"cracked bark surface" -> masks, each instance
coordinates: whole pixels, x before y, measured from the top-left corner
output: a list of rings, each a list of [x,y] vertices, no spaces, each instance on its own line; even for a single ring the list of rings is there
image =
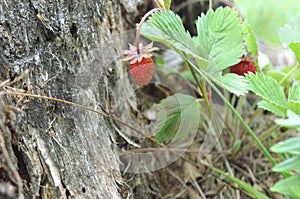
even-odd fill
[[[9,86],[21,89],[29,93],[48,96],[78,103],[98,110],[100,105],[106,109],[110,107],[109,92],[114,86],[120,74],[120,63],[117,59],[117,51],[119,56],[122,43],[113,37],[122,31],[121,5],[118,0],[106,1],[79,0],[73,1],[55,1],[33,0],[20,2],[3,0],[0,5],[0,81],[15,81]],[[112,147],[113,126],[108,120],[99,115],[64,104],[53,101],[16,96],[9,96],[1,95],[0,114],[1,159],[0,170],[0,196],[10,198],[119,198],[118,183],[122,181],[119,170],[119,160]],[[120,1],[128,12],[133,12],[136,6],[136,1],[128,0]],[[28,73],[18,81],[14,80],[25,71]]]

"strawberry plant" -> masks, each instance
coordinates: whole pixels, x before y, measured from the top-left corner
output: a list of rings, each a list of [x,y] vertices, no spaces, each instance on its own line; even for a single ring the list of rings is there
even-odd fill
[[[272,151],[279,154],[287,154],[288,158],[284,159],[284,161],[274,166],[272,170],[276,172],[286,172],[290,174],[290,176],[276,183],[271,189],[272,191],[280,193],[290,198],[300,198],[300,174],[299,176],[300,168],[300,136],[295,138],[290,138],[271,147]],[[293,112],[289,110],[287,111],[288,119],[277,119],[275,122],[280,125],[289,128],[297,128],[300,132],[300,116]]]
[[[197,98],[184,94],[176,94],[163,99],[159,105],[166,111],[158,113],[156,127],[156,141],[163,143],[168,143],[175,140],[183,140],[190,135],[196,134],[203,123],[201,116],[207,112],[212,117],[214,106],[210,93],[214,92],[221,99],[236,118],[236,125],[233,130],[232,161],[241,147],[243,141],[238,138],[236,133],[239,123],[253,140],[272,165],[276,165],[273,170],[282,174],[286,179],[274,186],[271,190],[281,193],[292,198],[300,198],[298,192],[299,186],[295,186],[291,182],[299,183],[299,176],[291,177],[291,169],[299,173],[298,139],[285,141],[293,146],[290,150],[280,151],[280,145],[273,146],[272,150],[277,153],[287,153],[295,156],[278,165],[276,159],[242,116],[240,108],[246,95],[250,91],[261,99],[257,104],[258,110],[265,110],[283,119],[275,121],[280,125],[291,125],[299,128],[299,121],[300,107],[299,65],[300,59],[300,20],[295,20],[281,30],[281,41],[288,44],[298,60],[297,64],[281,71],[276,70],[261,71],[258,59],[259,53],[255,35],[251,27],[246,20],[242,20],[237,11],[228,7],[220,7],[215,10],[209,10],[206,14],[202,13],[198,18],[196,23],[197,29],[197,35],[193,36],[186,30],[180,17],[170,9],[170,1],[156,1],[161,8],[148,12],[142,20],[137,29],[136,47],[130,45],[130,50],[123,53],[127,55],[123,60],[130,62],[130,72],[133,79],[138,85],[143,86],[148,84],[153,74],[154,64],[151,58],[152,45],[144,47],[138,43],[140,34],[154,42],[158,42],[175,51],[183,59],[189,70],[188,80],[194,78],[190,82],[196,86],[201,98]],[[256,198],[269,198],[241,180],[210,165],[204,164],[214,171],[224,176],[252,196]],[[234,103],[230,102],[229,94],[234,95],[233,99],[240,98],[236,109]],[[272,127],[269,132],[273,133],[275,131]],[[219,88],[225,89],[223,93]],[[292,162],[292,166],[286,166]]]

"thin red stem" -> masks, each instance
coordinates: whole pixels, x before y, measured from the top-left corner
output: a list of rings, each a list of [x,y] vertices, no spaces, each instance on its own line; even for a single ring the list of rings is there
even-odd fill
[[[139,44],[140,40],[140,32],[142,25],[149,16],[155,12],[162,10],[164,9],[162,8],[155,8],[151,10],[146,13],[141,20],[137,28],[136,35],[136,42],[137,54],[140,54]]]

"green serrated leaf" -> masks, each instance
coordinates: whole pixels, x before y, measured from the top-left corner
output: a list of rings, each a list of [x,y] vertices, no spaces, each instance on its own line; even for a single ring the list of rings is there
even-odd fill
[[[300,102],[298,101],[289,100],[287,104],[287,108],[293,111],[294,113],[299,114],[300,114]]]
[[[271,112],[279,116],[284,118],[285,116],[285,114],[283,110],[281,110],[283,109],[279,107],[274,104],[271,103],[265,100],[261,100],[263,101],[258,102],[258,104],[257,104],[259,108],[261,108]]]
[[[299,64],[300,62],[300,42],[293,42],[292,44],[291,42],[289,46],[290,48],[294,53]]]
[[[295,66],[285,67],[280,70],[269,70],[266,74],[267,76],[271,76],[272,77],[284,87],[286,87],[290,88],[290,84],[295,80],[300,80],[300,66],[298,65],[293,65]]]
[[[289,93],[288,101],[287,106],[287,108],[294,112],[294,113],[299,114],[300,114],[300,82],[295,82],[297,83],[294,83]]]
[[[244,49],[242,43],[243,38],[242,31],[241,19],[238,17],[238,13],[234,10],[227,7],[225,8],[220,7],[215,11],[209,10],[206,15],[202,14],[200,18],[198,18],[197,27],[198,35],[197,37],[199,45],[203,48],[201,56],[209,61],[208,70],[213,67],[217,68],[218,71],[222,71],[226,68],[239,62],[241,57],[244,53]]]
[[[292,154],[296,153],[296,154],[300,152],[300,137],[295,137],[297,138],[291,138],[284,141],[276,144],[271,147],[271,151],[278,153],[292,153]]]
[[[298,175],[296,176],[292,176],[278,182],[272,187],[271,186],[271,191],[280,193],[292,199],[299,199],[299,197],[292,192],[294,191],[291,191],[290,187],[300,187],[300,176]]]
[[[300,168],[300,156],[295,157],[291,158],[290,158],[286,160],[279,164],[276,165],[271,169],[276,172],[290,171],[295,170]]]
[[[243,25],[244,39],[247,45],[247,50],[250,54],[251,52],[251,57],[254,57],[258,55],[258,48],[255,36],[253,31],[250,25],[246,20]],[[254,61],[255,65],[258,66],[258,60],[257,57]],[[257,67],[258,71],[260,71],[260,67]]]
[[[289,110],[287,111],[288,119],[276,119],[275,122],[280,125],[285,127],[292,128],[298,128],[299,131],[300,129],[300,116],[293,112],[294,111]]]
[[[244,37],[245,41],[246,41],[248,52],[251,53],[252,56],[254,56],[258,55],[258,48],[255,36],[253,31],[249,23],[246,20],[246,23],[245,21],[243,25]]]
[[[239,95],[243,95],[247,93],[249,88],[248,87],[248,81],[242,76],[237,75],[232,73],[230,73],[223,76],[221,78],[222,82],[224,87],[229,91],[239,96]]]
[[[250,90],[251,90],[255,93],[260,96],[267,101],[285,109],[286,109],[286,100],[285,95],[283,89],[278,83],[276,80],[271,77],[265,76],[261,74],[257,74],[251,73],[246,75],[246,78],[249,82],[250,86]]]
[[[300,187],[296,186],[291,186],[290,188],[289,186],[291,193],[292,191],[292,193],[296,198],[300,199]]]
[[[156,136],[156,140],[161,142],[163,141],[168,142],[174,139],[183,139],[190,135],[194,134],[197,132],[200,122],[201,107],[199,103],[192,96],[181,94],[176,94],[167,98],[162,100],[159,106],[162,110],[158,112],[158,122],[156,126],[156,130],[157,134]]]
[[[170,10],[165,10],[158,12],[154,13],[147,22],[143,24],[141,31],[141,35],[151,40],[159,42],[164,44],[169,47],[174,49],[177,51],[183,51],[188,54],[193,56],[199,61],[202,66],[207,66],[208,61],[199,55],[201,55],[201,49],[199,45],[194,40],[191,36],[189,32],[186,31],[179,16],[174,13]]]
[[[300,82],[296,82],[298,83],[294,83],[292,87],[289,92],[288,100],[292,100],[295,101],[300,102]]]
[[[288,24],[287,24],[282,28],[280,30],[279,35],[280,33],[280,38],[281,42],[287,43],[288,44],[296,42],[300,42],[300,15],[296,17],[291,19]]]
[[[262,1],[256,0],[235,0],[234,3],[237,7],[242,16],[243,16],[248,20],[257,36],[265,42],[275,45],[279,45],[279,35],[277,34],[280,27],[281,27],[288,22],[290,18],[295,16],[299,13],[300,5],[298,0],[260,0]]]

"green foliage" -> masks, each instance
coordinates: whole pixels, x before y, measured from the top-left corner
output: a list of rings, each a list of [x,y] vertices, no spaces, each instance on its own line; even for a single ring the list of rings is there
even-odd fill
[[[279,107],[274,104],[271,103],[271,102],[264,100],[260,100],[262,101],[259,101],[257,105],[259,106],[257,107],[264,109],[273,113],[281,117],[285,117],[285,112]]]
[[[275,122],[280,125],[285,127],[292,128],[297,128],[300,132],[300,116],[290,110],[288,110],[287,113],[288,119],[276,119]]]
[[[161,142],[163,141],[168,142],[173,139],[177,140],[178,139],[183,139],[190,135],[192,135],[196,133],[198,129],[200,122],[200,115],[202,111],[200,104],[192,96],[180,94],[176,94],[167,98],[162,100],[159,106],[162,111],[159,111],[158,115],[157,132],[156,140]]]
[[[247,51],[247,52],[251,54],[251,57],[256,57],[254,60],[255,65],[258,66],[259,66],[257,56],[258,56],[258,48],[255,36],[253,31],[250,25],[246,20],[243,25],[244,39],[246,43]],[[257,70],[260,71],[260,67],[257,67]]]
[[[267,42],[274,45],[279,45],[280,42],[278,32],[281,27],[288,22],[290,18],[295,17],[298,13],[299,15],[300,5],[298,0],[262,0],[235,0],[235,3],[242,15],[246,18],[253,28],[254,31],[258,37]]]
[[[222,86],[229,91],[239,96],[239,95],[243,95],[247,93],[249,88],[248,87],[248,81],[242,76],[237,75],[232,73],[230,73],[223,76],[221,76]]]
[[[217,70],[219,72],[228,67],[238,62],[244,51],[242,43],[243,38],[241,20],[238,16],[238,13],[232,9],[219,7],[215,12],[209,11],[206,15],[202,14],[197,23],[198,36],[196,38],[192,38],[190,34],[186,31],[179,16],[170,11],[163,11],[153,14],[147,23],[143,24],[141,31],[142,35],[154,41],[160,42],[178,51],[182,51],[195,57],[201,67],[205,68],[209,65],[208,71],[213,71]]]
[[[244,39],[247,45],[247,51],[253,56],[259,55],[258,54],[258,48],[255,36],[253,31],[250,25],[246,20],[243,25],[243,27]]]
[[[297,114],[300,114],[300,83],[294,83],[292,87],[289,92],[288,99],[286,99],[283,89],[276,80],[269,76],[264,76],[261,74],[249,74],[246,78],[250,84],[250,89],[255,93],[263,98],[264,100],[259,102],[258,105],[259,107],[269,111],[281,117],[285,117],[287,110],[291,110]]]
[[[148,21],[143,24],[141,31],[142,35],[154,41],[160,42],[173,49],[186,61],[191,70],[184,74],[185,78],[194,83],[201,82],[199,86],[205,97],[206,83],[215,90],[238,119],[272,163],[276,163],[274,159],[258,138],[234,108],[222,94],[218,90],[213,83],[218,85],[237,95],[243,95],[247,93],[249,89],[264,99],[258,103],[259,107],[272,112],[282,118],[289,118],[275,120],[279,125],[290,127],[300,128],[298,125],[300,109],[300,93],[299,88],[300,83],[294,83],[287,98],[282,85],[289,86],[294,81],[295,77],[300,78],[299,65],[277,72],[269,73],[270,76],[266,76],[260,73],[255,74],[251,73],[245,77],[234,74],[228,74],[222,75],[223,71],[229,67],[239,62],[241,57],[245,52],[244,44],[246,44],[247,51],[254,59],[258,54],[258,50],[254,32],[247,21],[243,23],[235,10],[221,7],[214,11],[210,10],[205,14],[202,13],[197,22],[197,29],[198,35],[194,38],[185,29],[179,16],[169,10],[165,10],[154,13]],[[190,96],[181,94],[177,94],[162,100],[158,107],[165,111],[160,111],[157,116],[157,129],[156,140],[162,142],[169,142],[174,140],[183,139],[197,132],[200,124],[200,115],[202,111],[200,104],[196,99]],[[289,44],[289,46],[294,52],[299,62],[300,59],[300,40],[298,40],[299,22],[293,22],[298,26],[291,28],[287,26],[281,30],[281,39]],[[215,171],[220,173],[256,198],[269,198],[246,183],[214,168]],[[300,157],[292,157],[284,162],[275,166],[273,170],[278,172],[282,172],[286,176],[284,172],[288,172],[295,169],[300,170],[297,166],[300,162]],[[297,195],[298,187],[293,186],[289,186],[287,191],[280,191],[276,184],[273,188],[273,190],[288,196],[298,197]],[[236,154],[241,145],[241,141],[237,141],[233,149],[233,154]],[[271,149],[275,152],[282,153],[275,150],[284,149],[283,145],[276,145]],[[300,154],[292,153],[297,149],[293,148],[293,150],[283,152],[292,156],[296,156]],[[210,108],[210,102],[205,98],[206,105]],[[260,14],[265,15],[265,13],[259,13],[258,17],[261,18]],[[192,78],[198,79],[200,81],[193,81]],[[257,58],[254,63],[258,66]],[[263,27],[265,27],[266,22],[262,20],[264,24]],[[298,146],[294,142],[293,147]],[[276,41],[275,37],[270,40]],[[192,74],[196,73],[196,77]]]
[[[220,72],[226,68],[239,62],[242,55],[243,55],[244,51],[242,44],[243,37],[242,32],[241,20],[238,16],[237,12],[227,7],[225,8],[219,7],[215,12],[210,10],[206,15],[202,14],[200,18],[198,18],[197,27],[198,34],[197,39],[199,44],[203,49],[201,56],[209,61],[208,67],[216,67]],[[207,69],[210,70],[210,68]]]
[[[255,74],[251,73],[246,76],[246,78],[249,82],[250,86],[250,90],[262,97],[265,101],[259,104],[261,107],[273,112],[273,113],[277,114],[280,112],[286,113],[287,102],[286,104],[286,98],[283,89],[278,83],[278,82],[271,77],[268,77],[261,74]],[[282,116],[282,113],[278,115]]]
[[[248,193],[252,195],[254,198],[259,199],[268,199],[270,198],[258,191],[254,188],[243,181],[236,178],[227,174],[224,172],[218,169],[214,168],[211,168],[218,173],[219,173],[234,183],[235,183],[244,190]]]
[[[281,42],[289,44],[289,46],[293,51],[298,61],[299,64],[300,62],[300,15],[290,20],[289,23],[284,26],[280,31],[280,36]]]
[[[277,144],[271,147],[271,150],[276,153],[284,153],[289,154],[290,158],[285,160],[281,163],[276,165],[271,169],[276,172],[288,172],[295,171],[300,172],[300,137],[294,137],[296,138],[291,138]],[[277,192],[282,194],[290,198],[299,199],[300,188],[300,175],[296,174],[280,181],[275,184],[271,189],[271,191]],[[276,119],[276,123],[283,126],[291,128],[299,128],[300,131],[300,116],[296,114],[289,110],[288,111],[288,119]]]
[[[292,44],[291,42],[289,46],[290,48],[294,53],[299,64],[300,62],[300,42],[293,42]]]
[[[158,7],[167,9],[168,11],[170,8],[171,4],[171,0],[154,0],[155,2],[158,6]]]
[[[196,58],[200,62],[204,65],[207,65],[207,61],[198,55],[200,55],[200,46],[194,41],[189,32],[186,31],[179,16],[174,13],[170,10],[165,10],[163,11],[154,13],[147,23],[144,23],[141,30],[141,34],[146,37],[154,41],[157,41],[164,44],[169,47],[174,49],[177,51],[182,51]]]
[[[300,177],[299,175],[297,176],[293,176],[280,181],[275,184],[271,189],[271,191],[280,193],[292,199],[300,199],[299,195],[300,191]]]
[[[292,138],[288,139],[283,142],[278,143],[272,146],[271,149],[274,152],[278,153],[282,153],[299,154],[300,152],[300,137],[295,137],[297,138]],[[300,120],[298,120],[298,125],[300,125]],[[279,124],[281,123],[275,122]]]
[[[271,76],[273,78],[283,86],[285,87],[289,87],[295,79],[296,80],[300,80],[300,65],[294,65],[296,66],[285,67],[280,70],[271,70],[267,71],[266,75],[269,76]]]
[[[240,150],[241,148],[242,141],[239,139],[235,141],[232,147],[231,152],[231,160],[233,160],[236,156]]]
[[[296,17],[291,19],[284,27],[280,29],[280,38],[281,42],[289,44],[289,43],[300,42],[300,16],[298,16]]]
[[[297,114],[300,114],[300,82],[296,82],[298,83],[293,84],[292,88],[290,89],[288,99],[287,108],[291,110]]]
[[[276,165],[271,169],[276,172],[290,171],[295,170],[300,168],[300,155],[299,157],[295,157],[288,159],[285,161],[279,164]]]
[[[185,29],[179,16],[169,10],[158,12],[152,15],[148,22],[143,24],[141,31],[142,35],[154,41],[157,41],[162,43],[178,52],[182,52],[195,58],[200,67],[207,68],[213,80],[218,84],[237,95],[242,95],[248,92],[247,82],[243,77],[233,74],[228,74],[221,77],[221,71],[226,68],[238,62],[244,51],[242,43],[243,38],[241,21],[236,11],[228,8],[218,8],[215,12],[209,11],[206,15],[202,15],[197,24],[198,34],[197,38],[193,38]],[[200,114],[193,98],[193,102],[186,107],[181,106],[172,96],[162,101],[160,105],[166,107],[167,115],[160,113],[158,119],[158,127],[156,139],[159,141],[169,141],[173,139],[175,135],[184,135],[195,132],[195,126],[200,125],[194,123],[190,124],[184,121],[184,127],[178,125],[178,120],[188,118],[185,114],[197,115],[192,120],[200,122]],[[172,107],[172,112],[168,112],[170,107]],[[173,112],[175,108],[177,106],[177,112]],[[191,125],[190,129],[184,132],[189,126]],[[179,99],[183,101],[182,95]]]

